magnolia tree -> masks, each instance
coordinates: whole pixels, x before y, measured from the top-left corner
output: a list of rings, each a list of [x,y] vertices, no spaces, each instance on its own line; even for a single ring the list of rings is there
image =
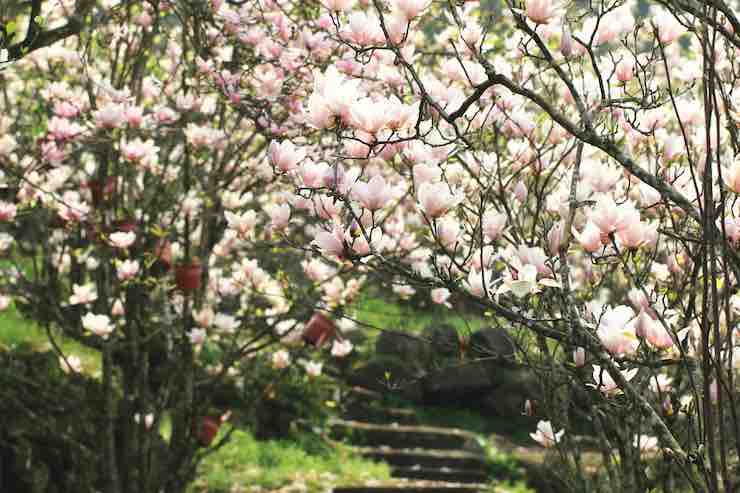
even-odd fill
[[[735,94],[738,18],[724,2],[656,1],[646,18],[635,19],[633,5],[621,1],[584,4],[531,0],[514,4],[417,0],[229,1],[158,1],[125,3],[114,27],[98,27],[76,40],[31,53],[4,72],[6,108],[0,150],[8,193],[1,209],[6,231],[3,243],[17,267],[6,275],[5,293],[36,319],[100,349],[109,401],[103,427],[108,492],[178,490],[190,477],[200,455],[192,422],[200,414],[201,392],[287,333],[289,338],[312,313],[315,301],[339,318],[365,277],[391,283],[400,295],[426,291],[432,301],[452,308],[477,306],[518,341],[521,361],[541,375],[542,399],[525,407],[542,418],[532,437],[557,452],[563,482],[580,492],[602,489],[581,461],[583,429],[596,436],[610,488],[620,491],[687,488],[699,491],[732,491],[736,484],[740,438],[735,377],[740,228],[740,171]],[[136,418],[152,413],[154,427],[165,414],[174,420],[164,474],[154,468],[146,420]],[[199,373],[204,352],[217,360],[215,377]],[[278,369],[297,359],[282,349],[270,357]]]
[[[735,334],[738,311],[740,165],[734,161],[739,147],[735,94],[738,18],[723,0],[699,3],[671,0],[655,2],[646,18],[634,18],[635,5],[623,1],[588,3],[529,0],[497,6],[476,2],[413,0],[332,0],[301,2],[277,1],[213,2],[199,69],[217,82],[236,113],[256,115],[269,141],[269,157],[258,165],[289,193],[291,216],[310,216],[309,243],[290,238],[297,249],[313,254],[317,250],[339,268],[394,283],[401,294],[424,289],[434,302],[454,307],[456,303],[477,304],[520,342],[521,360],[542,375],[542,420],[532,437],[557,451],[566,483],[581,492],[602,488],[586,476],[581,458],[583,443],[570,432],[585,423],[598,440],[610,488],[621,491],[671,490],[685,486],[698,491],[733,491],[740,443],[735,368],[740,363]],[[212,53],[232,52],[229,60],[213,60]]]
[[[292,196],[268,163],[268,146],[281,127],[300,108],[300,99],[279,89],[289,84],[273,69],[259,64],[265,56],[275,61],[276,46],[261,51],[211,44],[223,37],[210,6],[199,2],[130,2],[120,7],[111,2],[100,7],[117,21],[95,26],[84,35],[44,49],[31,50],[3,71],[3,113],[0,119],[0,160],[3,176],[0,243],[4,257],[1,304],[4,310],[11,303],[46,329],[55,348],[60,333],[101,352],[105,414],[100,417],[100,482],[95,489],[107,492],[182,492],[194,476],[199,460],[227,439],[213,440],[230,404],[217,394],[260,395],[254,386],[278,383],[288,369],[304,369],[305,385],[318,385],[322,369],[318,352],[294,344],[303,336],[315,346],[334,338],[330,359],[344,356],[353,349],[324,316],[314,314],[315,307],[339,311],[357,294],[363,280],[346,269],[286,248],[289,244],[310,244],[305,229],[313,220],[309,214],[291,208]],[[73,15],[69,2],[46,2],[39,16],[52,31]],[[60,352],[65,369],[81,371],[77,357]],[[255,67],[255,76],[246,78],[235,69],[242,66]],[[265,366],[275,374],[265,381]],[[156,430],[169,429],[163,438]]]

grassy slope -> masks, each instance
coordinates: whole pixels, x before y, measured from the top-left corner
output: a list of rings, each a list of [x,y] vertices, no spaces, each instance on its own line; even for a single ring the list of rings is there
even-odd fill
[[[374,463],[352,456],[346,447],[330,448],[314,435],[300,435],[293,440],[273,440],[259,443],[248,431],[236,430],[226,445],[210,456],[201,464],[199,481],[190,489],[194,493],[206,492],[211,493],[246,491],[256,486],[270,491],[290,485],[297,487],[302,484],[310,491],[323,491],[334,485],[359,485],[371,480],[385,479],[389,477],[387,465]]]

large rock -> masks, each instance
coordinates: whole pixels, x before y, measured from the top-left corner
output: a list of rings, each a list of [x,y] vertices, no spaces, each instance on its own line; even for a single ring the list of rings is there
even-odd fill
[[[503,328],[497,327],[492,327],[479,330],[473,333],[470,338],[470,355],[474,358],[483,358],[492,359],[502,363],[513,364],[515,361],[516,348],[511,338]]]
[[[435,356],[442,356],[446,357],[457,356],[460,351],[460,339],[457,330],[452,326],[448,324],[436,324],[425,327],[422,333],[422,337],[428,341]]]
[[[414,401],[420,401],[422,396],[420,376],[407,362],[396,356],[378,354],[376,357],[350,370],[347,376],[347,383],[353,385],[379,392],[385,395],[396,394]]]
[[[403,373],[407,373],[416,377],[422,376],[426,371],[430,364],[433,353],[433,348],[423,337],[398,331],[383,331],[379,336],[376,342],[376,354],[380,357],[391,357],[396,359],[405,367]]]

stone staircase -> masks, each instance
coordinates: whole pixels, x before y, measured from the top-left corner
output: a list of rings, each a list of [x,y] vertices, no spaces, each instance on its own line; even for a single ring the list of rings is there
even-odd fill
[[[475,435],[462,430],[421,425],[412,410],[380,405],[382,394],[355,387],[354,404],[349,407],[346,419],[337,419],[330,422],[333,436],[347,441],[363,456],[373,460],[386,462],[390,467],[393,482],[374,485],[334,488],[334,493],[472,493],[486,490],[489,479],[485,454]]]

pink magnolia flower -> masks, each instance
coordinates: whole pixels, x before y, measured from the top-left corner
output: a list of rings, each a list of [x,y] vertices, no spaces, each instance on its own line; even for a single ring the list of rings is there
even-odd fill
[[[439,183],[425,183],[420,186],[418,190],[418,197],[422,208],[427,215],[433,218],[437,218],[447,213],[449,209],[455,206],[459,203],[460,199],[451,193],[449,187],[446,183],[441,182]]]
[[[723,171],[723,176],[724,182],[728,189],[732,191],[737,194],[740,194],[740,157],[733,161],[733,164],[727,169]]]
[[[340,358],[344,357],[351,353],[353,349],[353,344],[348,340],[346,339],[341,341],[335,340],[332,345],[331,351],[331,355],[335,357]]]
[[[199,328],[192,328],[188,333],[188,337],[191,343],[192,344],[198,346],[203,344],[207,339],[207,333],[205,329]]]
[[[128,260],[128,259],[118,264],[117,269],[117,276],[120,281],[126,281],[134,278],[138,274],[140,266],[138,261],[134,260]]]
[[[81,318],[83,328],[104,339],[108,338],[115,328],[107,315],[99,315],[89,312]]]
[[[628,306],[620,305],[616,307],[607,309],[601,317],[597,331],[597,335],[604,346],[612,355],[619,355],[632,354],[636,350],[639,343],[635,333],[635,329],[633,321],[634,313]]]
[[[441,178],[442,170],[438,166],[421,163],[413,166],[412,171],[415,185],[418,187],[425,183],[436,182]]]
[[[82,285],[73,284],[72,288],[73,292],[69,299],[69,305],[85,304],[90,303],[97,299],[97,294],[95,284],[91,283],[86,284]]]
[[[593,365],[593,377],[596,384],[589,384],[603,393],[609,395],[613,395],[621,392],[621,390],[607,370],[603,370],[599,365]],[[620,372],[626,381],[630,381],[637,373],[639,369],[637,367],[629,370],[624,370]]]
[[[271,359],[272,361],[273,368],[278,369],[284,369],[289,366],[291,361],[290,354],[287,350],[281,350],[274,352]]]
[[[535,433],[530,433],[531,438],[539,443],[544,447],[549,448],[554,446],[561,440],[565,430],[560,430],[558,433],[554,432],[551,422],[542,420],[537,423],[537,429]]]
[[[554,18],[559,15],[559,7],[551,0],[525,0],[525,10],[527,18],[536,24],[549,24],[552,20]]]
[[[350,9],[354,5],[354,0],[322,0],[322,4],[329,10],[333,12],[344,12]]]
[[[466,282],[468,290],[473,296],[484,298],[486,295],[486,289],[490,289],[491,285],[491,276],[490,272],[483,271],[483,272],[470,269]]]
[[[323,366],[323,363],[319,362],[309,361],[304,364],[305,372],[311,377],[317,377],[321,375]]]
[[[214,316],[213,323],[213,327],[218,330],[226,334],[234,334],[237,329],[242,325],[238,318],[224,313],[218,313]]]
[[[393,5],[395,9],[401,13],[406,21],[410,21],[421,13],[425,9],[426,9],[430,2],[429,0],[393,0]]]
[[[156,157],[160,147],[154,146],[154,141],[150,139],[146,141],[136,138],[138,139],[128,142],[123,142],[121,145],[121,155],[128,161],[139,163],[144,161],[148,161]]]
[[[495,211],[489,211],[484,214],[482,219],[483,223],[483,231],[485,235],[490,241],[494,241],[499,238],[506,228],[508,218],[506,214]]]
[[[604,236],[608,235],[626,227],[633,223],[640,222],[640,213],[631,203],[627,202],[618,206],[610,195],[603,195],[597,202],[595,207],[588,218],[598,227],[602,234],[602,242]]]
[[[382,176],[376,174],[368,183],[360,182],[356,183],[353,187],[354,194],[362,206],[372,211],[382,209],[392,197],[392,191]]]
[[[658,349],[668,349],[674,345],[674,341],[670,333],[659,321],[655,320],[647,313],[645,309],[641,309],[636,322],[636,331],[637,335],[643,337],[653,346]]]
[[[199,311],[192,310],[193,320],[202,328],[206,328],[210,327],[213,323],[214,318],[215,314],[213,310],[210,306],[205,306]]]
[[[59,357],[59,363],[62,370],[66,373],[72,372],[77,373],[81,373],[83,369],[82,360],[78,356],[74,355],[70,355],[65,357]]]
[[[270,144],[269,153],[269,157],[272,165],[284,172],[289,172],[297,169],[298,163],[306,157],[306,152],[303,148],[298,148],[291,142],[287,140],[279,143],[274,141]]]
[[[151,413],[149,413],[143,416],[143,423],[146,429],[150,429],[154,422],[155,415]],[[140,413],[135,413],[133,417],[136,424],[142,424],[142,417]]]
[[[333,228],[331,232],[323,231],[318,232],[315,237],[313,243],[321,250],[323,254],[335,256],[339,258],[343,258],[345,251],[345,244],[346,242],[344,233],[338,224],[334,224]]]
[[[669,12],[665,11],[661,11],[653,17],[652,22],[658,32],[658,38],[660,42],[666,45],[675,42],[687,29]]]
[[[589,253],[593,253],[602,248],[601,235],[601,230],[593,222],[589,221],[586,225],[581,233],[574,230],[574,236],[580,245]]]
[[[137,128],[141,127],[144,121],[143,108],[139,106],[128,106],[125,110],[125,117],[127,122],[130,127]]]
[[[443,217],[436,222],[435,227],[436,238],[442,246],[449,250],[453,250],[460,239],[461,228],[460,224],[454,217]]]
[[[120,104],[110,102],[93,114],[96,126],[100,128],[109,129],[113,129],[122,126],[126,119],[124,107]]]
[[[389,114],[388,107],[394,103],[385,100],[375,101],[370,98],[361,98],[354,102],[349,109],[350,122],[352,126],[369,134],[374,135],[384,128],[389,123]]]
[[[255,210],[250,210],[240,214],[229,211],[225,211],[224,214],[228,224],[228,227],[236,231],[239,237],[245,237],[253,232],[257,222],[257,216]]]
[[[436,288],[431,291],[430,295],[433,302],[437,304],[442,304],[448,308],[452,308],[452,306],[448,300],[451,294],[447,288]]]
[[[563,241],[564,237],[564,229],[565,223],[562,219],[554,225],[548,232],[547,236],[549,252],[553,255],[556,255],[559,251]]]
[[[615,74],[620,82],[627,82],[632,79],[634,75],[635,65],[634,60],[627,56],[620,61],[616,66],[615,70]]]
[[[111,309],[111,314],[116,317],[119,317],[124,315],[125,314],[125,310],[123,301],[120,299],[116,299]]]
[[[273,204],[265,207],[265,210],[271,219],[271,227],[275,230],[281,230],[286,228],[289,224],[291,208],[289,204],[285,204],[277,205]]]
[[[136,239],[136,234],[133,232],[116,232],[109,235],[108,240],[113,247],[122,249],[127,248],[133,244]]]
[[[17,212],[17,208],[14,204],[6,202],[0,201],[0,221],[8,222],[12,221],[15,217]]]

